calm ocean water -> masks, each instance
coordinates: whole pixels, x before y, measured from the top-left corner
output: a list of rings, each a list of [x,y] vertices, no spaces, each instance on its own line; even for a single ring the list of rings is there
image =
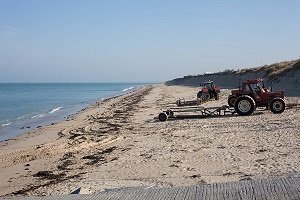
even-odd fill
[[[95,102],[95,101],[110,97],[130,91],[142,85],[137,83],[63,83],[32,83],[0,83],[0,140],[3,140],[12,137],[36,127],[36,126],[48,124],[62,119],[68,115],[76,112],[90,104]]]

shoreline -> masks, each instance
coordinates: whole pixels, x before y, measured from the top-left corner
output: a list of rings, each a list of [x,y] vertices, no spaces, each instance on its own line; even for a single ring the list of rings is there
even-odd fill
[[[54,119],[50,120],[45,120],[36,126],[37,127],[33,126],[32,125],[28,127],[24,126],[20,128],[16,129],[20,129],[20,133],[16,134],[14,134],[8,138],[0,139],[0,145],[1,143],[2,142],[9,141],[27,134],[28,133],[37,131],[37,129],[42,128],[46,126],[52,126],[56,124],[64,121],[68,121],[70,117],[71,118],[74,117],[87,109],[96,105],[102,102],[108,101],[134,92],[144,87],[147,87],[144,85],[140,85],[142,86],[138,86],[134,89],[127,90],[127,88],[123,90],[118,94],[108,97],[102,98],[99,100],[94,101],[81,106],[81,108],[77,108],[73,110],[75,111],[70,112],[66,112],[66,113],[56,117]]]
[[[54,151],[53,146],[59,147],[62,152],[66,152],[66,146],[73,146],[78,144],[70,144],[69,138],[75,139],[72,131],[74,127],[86,122],[97,110],[108,111],[111,105],[109,105],[136,94],[141,94],[143,90],[147,90],[153,86],[149,85],[144,85],[138,87],[135,89],[100,100],[88,105],[87,107],[81,109],[75,113],[69,115],[64,119],[57,122],[42,126],[5,140],[0,141],[0,146],[1,154],[0,152],[1,168],[9,171],[9,174],[3,174],[3,170],[1,171],[0,176],[2,180],[6,178],[7,182],[2,184],[7,184],[12,186],[5,186],[4,187],[5,188],[9,187],[12,193],[6,192],[1,192],[0,196],[11,194],[25,194],[23,190],[28,190],[34,182],[30,184],[28,180],[24,181],[20,190],[15,191],[16,186],[12,185],[17,185],[17,189],[21,184],[11,184],[13,178],[10,178],[6,175],[12,175],[13,172],[19,177],[19,162],[26,162],[25,167],[26,172],[32,173],[32,171],[27,168],[30,166],[37,168],[48,167],[46,163],[43,164],[39,163],[33,164],[27,164],[38,160],[45,156],[51,155],[53,154],[54,158],[53,165],[58,164],[60,159],[55,158],[58,152],[47,153],[43,151],[42,157],[35,156],[41,152],[35,152],[45,146],[49,151]],[[25,148],[26,153],[19,155],[15,155],[15,149],[18,152],[22,152]],[[51,176],[49,179],[45,176],[45,181],[52,181]],[[31,178],[35,179],[34,174],[31,174]],[[62,166],[62,170],[69,171]],[[7,168],[14,166],[11,170]],[[43,186],[42,182],[41,184],[38,188]],[[4,186],[0,185],[0,189]],[[3,162],[4,160],[9,163]],[[58,180],[59,182],[63,180]]]
[[[201,119],[197,118],[170,120],[161,123],[155,118],[169,103],[173,103],[180,98],[193,99],[197,93],[197,88],[161,85],[147,86],[129,94],[98,102],[66,120],[51,126],[47,126],[11,141],[4,145],[0,142],[0,177],[3,181],[0,184],[1,191],[0,196],[9,195],[35,196],[68,194],[81,186],[81,194],[93,193],[115,188],[144,186],[149,187],[163,187],[186,186],[198,184],[256,179],[283,176],[299,176],[300,152],[296,150],[300,141],[300,113],[295,109],[287,109],[284,113],[277,115],[273,114],[269,111],[258,111],[252,115],[244,117],[234,116]],[[229,91],[222,91],[219,101],[208,101],[202,106],[216,106],[226,104]]]
[[[111,96],[105,97],[100,98],[102,99],[95,100],[84,103],[79,103],[73,106],[73,108],[69,108],[66,110],[60,110],[65,106],[61,106],[50,109],[48,113],[38,113],[31,117],[25,118],[21,121],[9,121],[9,123],[3,124],[0,127],[3,129],[0,138],[0,142],[8,140],[34,130],[46,126],[53,125],[61,121],[65,120],[69,117],[80,112],[81,111],[95,104],[104,100],[124,95],[133,92],[146,85],[137,86],[126,88]],[[48,114],[50,114],[53,116],[48,116],[44,119],[39,117],[44,117]],[[21,116],[23,117],[18,117],[18,120],[22,118],[25,116]],[[58,111],[60,113],[54,113]],[[25,115],[29,117],[29,114]]]

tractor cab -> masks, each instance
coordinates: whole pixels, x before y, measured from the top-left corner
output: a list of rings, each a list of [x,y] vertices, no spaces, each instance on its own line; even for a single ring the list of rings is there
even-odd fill
[[[264,87],[264,85],[263,80],[259,79],[254,79],[256,80],[247,80],[242,83],[242,87],[240,93],[247,94],[251,96],[257,100],[259,100],[260,95],[265,92]]]
[[[213,89],[215,86],[215,85],[213,81],[207,81],[203,83],[202,86],[203,88],[207,88],[209,90]]]

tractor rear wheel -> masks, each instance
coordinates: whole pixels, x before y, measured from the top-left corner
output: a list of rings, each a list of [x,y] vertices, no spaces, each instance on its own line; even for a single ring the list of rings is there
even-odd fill
[[[275,98],[271,100],[269,106],[270,104],[270,110],[275,114],[281,113],[284,112],[285,108],[285,103],[283,99],[281,98]]]
[[[215,100],[219,100],[220,98],[219,94],[216,94],[215,99]]]
[[[244,95],[237,98],[234,103],[234,108],[236,112],[240,115],[244,116],[251,115],[254,111],[256,106],[255,102],[253,98],[247,95]]]
[[[210,94],[208,93],[202,93],[201,99],[204,101],[208,101],[210,98]]]
[[[235,99],[236,101],[237,97],[233,95],[230,95],[228,98],[228,104],[230,107],[234,107]]]

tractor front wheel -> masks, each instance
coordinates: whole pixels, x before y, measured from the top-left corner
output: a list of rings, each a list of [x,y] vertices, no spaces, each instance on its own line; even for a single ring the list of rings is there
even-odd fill
[[[236,101],[237,97],[233,95],[230,95],[228,98],[228,104],[230,107],[234,107],[235,99]]]
[[[244,95],[237,98],[234,103],[234,108],[237,113],[238,114],[244,116],[250,115],[254,112],[255,108],[256,107],[255,102],[252,97],[251,97],[247,95]]]
[[[199,91],[197,94],[197,98],[202,98],[202,91]]]
[[[270,110],[275,114],[281,113],[284,112],[285,108],[285,103],[283,99],[281,98],[275,98],[271,100],[269,106],[270,104]]]

